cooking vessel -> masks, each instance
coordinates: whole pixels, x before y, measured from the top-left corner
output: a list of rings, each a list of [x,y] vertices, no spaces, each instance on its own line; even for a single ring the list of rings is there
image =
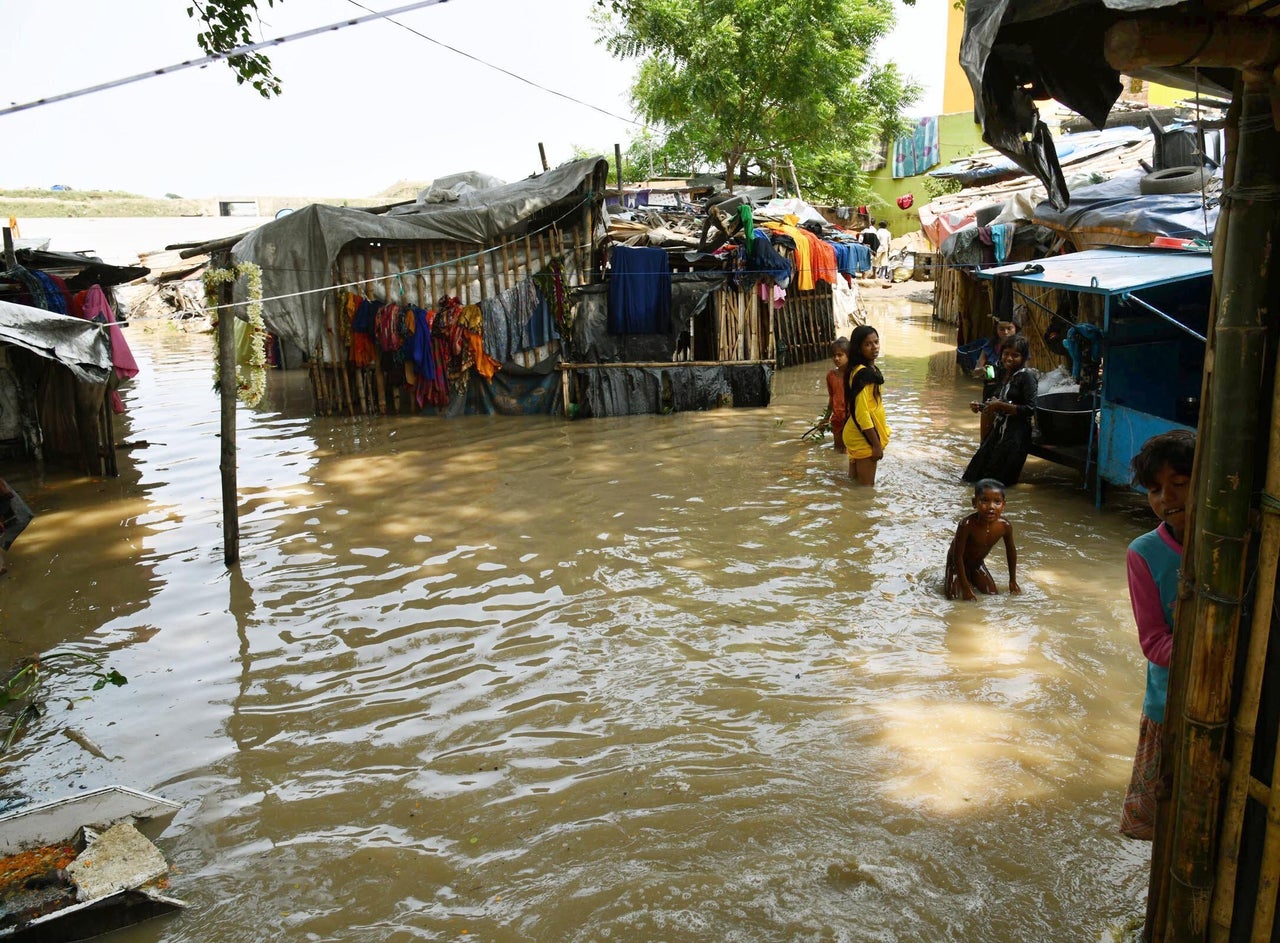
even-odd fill
[[[1042,444],[1061,446],[1083,445],[1087,443],[1093,426],[1093,398],[1091,394],[1083,394],[1071,391],[1039,395],[1035,401],[1035,416]]]

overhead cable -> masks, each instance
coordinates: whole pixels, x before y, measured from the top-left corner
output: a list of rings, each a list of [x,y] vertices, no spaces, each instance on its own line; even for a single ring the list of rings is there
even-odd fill
[[[427,35],[405,24],[395,20],[390,20],[388,15],[388,21],[423,39],[540,90],[608,116],[641,127],[647,127],[644,123],[608,111],[599,107],[538,83],[532,80]],[[370,9],[356,0],[347,0],[353,5],[366,10]]]
[[[41,99],[0,109],[0,116],[30,109],[122,86],[160,75],[168,74],[190,68],[203,67],[213,62],[236,57],[268,47],[278,46],[291,41],[340,30],[366,22],[376,20],[442,3],[448,0],[418,0],[415,2],[389,10],[338,22],[271,39],[236,47],[224,52],[213,53],[199,59],[185,61],[174,65],[156,69],[128,77]]]

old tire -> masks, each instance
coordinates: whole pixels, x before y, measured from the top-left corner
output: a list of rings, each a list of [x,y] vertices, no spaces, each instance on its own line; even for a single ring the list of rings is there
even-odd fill
[[[1186,193],[1200,191],[1209,180],[1209,174],[1203,167],[1189,166],[1182,166],[1154,171],[1141,178],[1139,182],[1140,192],[1145,195]]]

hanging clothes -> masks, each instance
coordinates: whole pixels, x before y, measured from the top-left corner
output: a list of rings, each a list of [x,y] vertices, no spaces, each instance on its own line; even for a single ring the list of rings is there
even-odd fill
[[[514,353],[537,345],[529,344],[529,321],[534,315],[539,302],[536,286],[532,278],[525,278],[516,285],[480,302],[480,307],[485,353],[500,363],[510,361]]]
[[[738,208],[737,213],[744,234],[745,244],[749,254],[752,244],[755,238],[755,230],[752,207],[749,203],[745,203]]]
[[[918,118],[915,126],[910,133],[902,135],[895,140],[893,149],[892,170],[893,178],[909,177],[922,174],[940,162],[940,153],[938,131],[938,120],[936,116]]]
[[[361,299],[355,311],[351,324],[351,343],[348,356],[352,364],[358,367],[368,366],[376,362],[378,354],[373,337],[377,314],[382,306],[381,302],[368,299]]]
[[[44,289],[46,309],[60,314],[71,314],[73,305],[72,297],[63,279],[56,275],[39,270],[31,270],[34,277],[40,281]]]
[[[615,246],[612,251],[610,259],[608,331],[615,334],[671,334],[671,273],[668,253],[662,248]]]
[[[567,293],[564,280],[564,261],[558,257],[552,259],[542,271],[532,276],[541,296],[547,303],[554,326],[555,336],[563,340],[569,338],[568,310]]]
[[[798,290],[812,290],[816,284],[813,264],[811,234],[788,223],[769,222],[765,224],[767,229],[789,236],[795,244],[795,263],[797,286]],[[793,215],[787,219],[796,220]]]
[[[404,329],[404,311],[396,303],[387,303],[375,314],[375,329],[374,333],[378,348],[384,353],[392,354],[396,361],[403,361],[402,347],[406,336]]]
[[[86,320],[109,325],[109,332],[112,354],[112,363],[118,378],[125,379],[135,376],[139,369],[103,290],[99,285],[94,285],[72,297],[72,312]],[[126,410],[116,390],[111,390],[110,397],[113,411],[119,414]]]
[[[762,278],[770,278],[781,287],[787,288],[793,272],[792,264],[775,249],[766,230],[757,228],[749,248],[744,247],[744,268],[742,282],[750,286]]]
[[[801,229],[810,241],[814,275],[816,281],[824,281],[832,285],[837,279],[839,274],[834,245],[806,229]]]

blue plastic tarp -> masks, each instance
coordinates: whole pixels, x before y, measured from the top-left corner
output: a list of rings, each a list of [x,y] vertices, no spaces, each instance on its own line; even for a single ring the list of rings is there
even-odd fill
[[[1210,238],[1215,228],[1219,209],[1216,195],[1204,198],[1199,190],[1188,193],[1143,195],[1138,184],[1144,173],[1139,170],[1118,175],[1103,183],[1074,189],[1069,207],[1057,210],[1046,200],[1036,207],[1034,222],[1059,231],[1098,229],[1109,229],[1127,233],[1160,235],[1182,238]]]

